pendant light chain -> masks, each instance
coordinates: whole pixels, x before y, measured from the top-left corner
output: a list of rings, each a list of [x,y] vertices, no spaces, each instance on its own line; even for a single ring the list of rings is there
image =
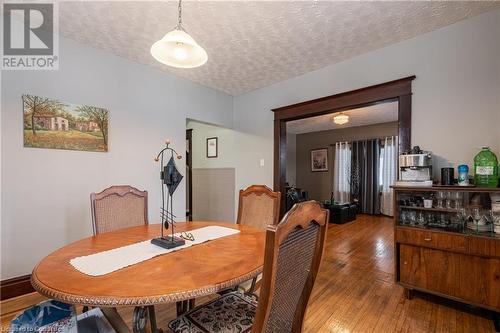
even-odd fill
[[[178,7],[178,28],[181,30],[185,30],[182,27],[182,0],[179,0]]]

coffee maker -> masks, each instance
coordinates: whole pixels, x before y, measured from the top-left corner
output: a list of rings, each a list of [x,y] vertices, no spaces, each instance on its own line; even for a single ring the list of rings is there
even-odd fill
[[[396,185],[403,186],[432,186],[433,183],[432,178],[432,157],[430,153],[421,150],[419,146],[414,146],[411,150],[399,156],[399,179],[396,183]]]

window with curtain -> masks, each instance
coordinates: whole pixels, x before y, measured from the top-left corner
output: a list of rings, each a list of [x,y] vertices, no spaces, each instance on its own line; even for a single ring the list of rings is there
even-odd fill
[[[348,142],[336,142],[335,145],[335,157],[334,170],[333,193],[335,201],[340,202],[350,202],[350,188],[351,166],[351,150]]]
[[[389,187],[393,185],[397,179],[397,164],[398,142],[398,137],[396,136],[386,137],[384,141],[384,146],[381,150],[380,161],[380,172],[381,194],[381,213],[389,216],[393,216],[393,190]]]
[[[379,168],[381,140],[377,138],[373,139],[355,141],[351,143],[351,153],[352,157],[351,166],[351,201],[357,201],[359,206],[359,212],[366,214],[376,215],[380,214],[380,185],[379,178],[380,168]]]

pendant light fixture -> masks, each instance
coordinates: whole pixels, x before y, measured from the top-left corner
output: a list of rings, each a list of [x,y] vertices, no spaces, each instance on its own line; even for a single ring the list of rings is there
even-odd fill
[[[334,116],[333,121],[335,124],[342,125],[348,123],[349,119],[349,116],[343,113],[337,114],[339,115]]]
[[[174,30],[169,32],[161,39],[154,43],[151,47],[150,51],[153,57],[158,61],[166,65],[178,68],[193,68],[198,67],[206,63],[208,59],[206,51],[186,32],[182,26],[182,0],[179,0],[178,9],[178,23]]]

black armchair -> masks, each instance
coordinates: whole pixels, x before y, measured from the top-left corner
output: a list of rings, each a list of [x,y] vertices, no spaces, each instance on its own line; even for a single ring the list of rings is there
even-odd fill
[[[307,201],[307,197],[306,193],[302,192],[299,192],[299,190],[295,188],[291,187],[287,189],[286,194],[286,211],[288,211],[292,208],[294,204],[302,202]]]

